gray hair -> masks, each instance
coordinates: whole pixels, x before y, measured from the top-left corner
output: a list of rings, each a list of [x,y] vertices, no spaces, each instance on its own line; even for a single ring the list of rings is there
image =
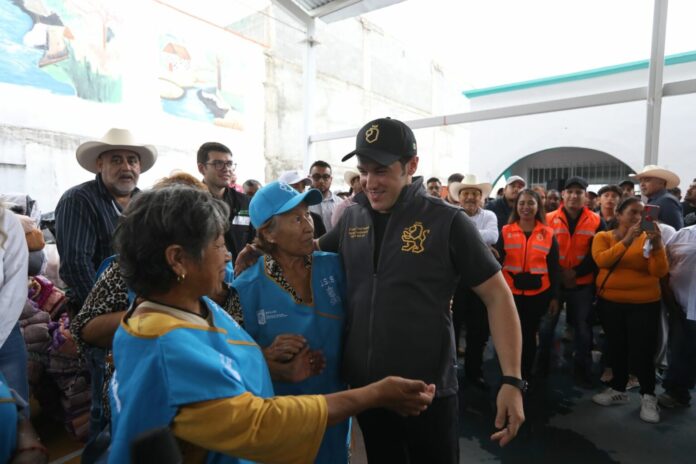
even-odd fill
[[[187,186],[176,185],[152,190],[138,194],[125,211],[119,222],[114,235],[114,247],[119,256],[121,272],[129,287],[133,289],[138,295],[146,297],[152,293],[168,291],[174,284],[177,277],[167,262],[165,255],[166,248],[174,244],[180,245],[190,256],[197,260],[202,259],[204,248],[212,241],[229,228],[229,209],[226,204],[213,198],[209,193]]]

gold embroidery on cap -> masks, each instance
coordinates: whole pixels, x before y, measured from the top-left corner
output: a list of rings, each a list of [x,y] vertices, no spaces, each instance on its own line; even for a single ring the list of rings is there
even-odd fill
[[[412,226],[404,228],[401,238],[404,244],[401,249],[402,251],[409,252],[416,254],[422,253],[425,250],[424,243],[430,231],[429,229],[425,229],[420,221],[416,221]]]
[[[379,128],[377,124],[374,124],[366,131],[365,136],[365,140],[369,143],[373,143],[378,140],[379,134]]]

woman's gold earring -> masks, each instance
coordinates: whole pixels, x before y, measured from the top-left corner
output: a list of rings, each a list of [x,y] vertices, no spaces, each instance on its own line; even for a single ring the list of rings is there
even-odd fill
[[[177,282],[182,282],[185,278],[186,277],[185,273],[181,273],[183,274],[177,276]]]

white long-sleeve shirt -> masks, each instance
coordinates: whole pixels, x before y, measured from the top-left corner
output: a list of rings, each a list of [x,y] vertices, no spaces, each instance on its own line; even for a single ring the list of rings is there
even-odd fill
[[[474,222],[486,245],[494,245],[497,243],[499,235],[497,224],[497,218],[494,212],[479,207],[477,214],[470,216],[466,215]]]
[[[696,225],[692,225],[681,229],[674,234],[669,240],[666,245],[666,250],[668,255],[670,266],[670,275],[669,284],[675,296],[676,301],[684,310],[689,320],[696,321]]]
[[[0,234],[0,348],[4,343],[17,322],[27,298],[28,260],[28,248],[23,229],[18,218],[10,211],[0,206],[0,229],[5,235]]]

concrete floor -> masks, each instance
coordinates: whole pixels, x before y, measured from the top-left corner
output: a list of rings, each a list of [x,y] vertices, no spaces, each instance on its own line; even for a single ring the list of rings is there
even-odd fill
[[[595,389],[584,389],[574,385],[566,355],[572,347],[567,343],[558,342],[556,346],[555,366],[546,380],[537,381],[525,399],[526,421],[516,439],[506,447],[502,449],[488,438],[493,431],[495,388],[490,392],[484,392],[468,385],[460,378],[459,404],[460,412],[460,463],[497,462],[527,464],[549,463],[554,464],[652,463],[667,464],[696,463],[696,394],[691,408],[661,410],[661,423],[654,425],[639,420],[640,397],[636,389],[630,392],[631,402],[625,406],[601,407],[591,402],[591,396],[604,387],[598,383]],[[51,460],[57,463],[80,461],[71,454],[81,448],[82,444],[75,442],[53,424],[39,423],[37,427],[51,453]],[[493,351],[489,346],[484,357],[484,377],[494,387],[499,377],[497,362],[493,356]],[[353,464],[367,464],[360,433],[355,420]],[[658,384],[657,393],[663,392]]]
[[[537,382],[525,398],[526,421],[516,439],[503,449],[488,439],[494,430],[495,388],[488,393],[467,385],[464,379],[460,379],[459,405],[460,411],[460,463],[500,462],[508,464],[538,464],[542,463],[563,464],[645,463],[678,464],[696,463],[696,407],[668,410],[662,410],[660,424],[648,424],[639,419],[640,399],[638,390],[629,391],[630,403],[626,405],[607,407],[598,406],[591,401],[591,396],[605,387],[598,382],[594,389],[583,389],[574,384],[566,355],[570,350],[570,344],[559,342],[556,346],[557,361],[548,378]],[[485,353],[484,376],[491,385],[497,385],[500,374],[490,347]],[[367,463],[361,441],[357,439],[353,464]],[[658,384],[657,393],[664,391]]]

